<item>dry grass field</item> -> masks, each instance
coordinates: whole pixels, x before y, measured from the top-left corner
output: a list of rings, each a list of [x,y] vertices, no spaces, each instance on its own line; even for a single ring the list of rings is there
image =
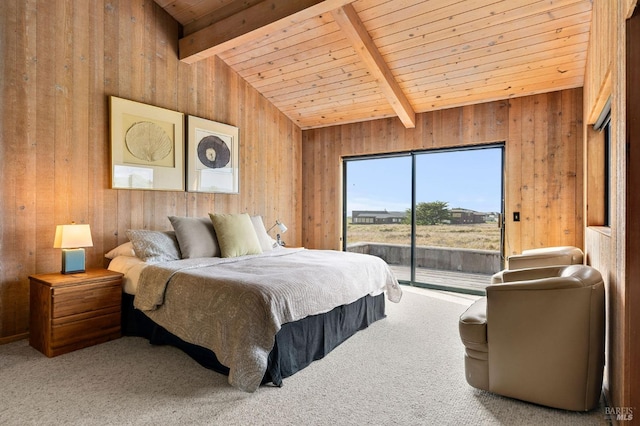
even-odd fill
[[[490,250],[500,250],[500,230],[496,223],[486,223],[484,224],[452,225],[422,225],[417,227],[416,246],[428,246]],[[348,245],[360,242],[375,242],[397,244],[410,244],[411,232],[411,225],[397,224],[365,225],[358,225],[348,224],[347,233],[347,241]]]

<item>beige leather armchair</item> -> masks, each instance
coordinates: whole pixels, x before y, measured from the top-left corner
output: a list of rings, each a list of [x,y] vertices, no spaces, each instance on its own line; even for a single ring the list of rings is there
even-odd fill
[[[583,252],[579,248],[571,246],[559,246],[557,247],[548,247],[535,249],[525,250],[519,255],[513,255],[508,257],[508,269],[511,270],[529,268],[562,265],[583,264]]]
[[[478,300],[460,317],[459,330],[465,349],[465,371],[467,382],[472,386],[502,395],[551,407],[577,411],[587,411],[597,406],[600,399],[604,364],[605,310],[604,284],[600,273],[594,268],[584,265],[571,265],[501,272],[494,277],[495,282],[486,288],[487,296]]]

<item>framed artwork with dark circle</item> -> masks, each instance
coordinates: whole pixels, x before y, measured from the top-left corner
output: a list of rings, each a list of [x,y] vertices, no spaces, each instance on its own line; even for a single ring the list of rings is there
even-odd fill
[[[139,189],[181,191],[185,191],[184,172],[184,114],[179,112],[111,96],[110,104],[111,156],[111,189]]]
[[[187,115],[187,191],[194,192],[223,193],[237,194],[239,190],[239,131],[237,127],[193,116]]]

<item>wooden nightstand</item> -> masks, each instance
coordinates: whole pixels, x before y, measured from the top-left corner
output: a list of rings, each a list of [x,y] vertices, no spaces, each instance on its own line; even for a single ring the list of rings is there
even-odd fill
[[[65,275],[60,273],[42,274],[30,276],[30,345],[37,349],[49,357],[55,356],[99,343],[118,338],[121,334],[121,312],[122,274],[104,269],[94,269],[81,273]]]

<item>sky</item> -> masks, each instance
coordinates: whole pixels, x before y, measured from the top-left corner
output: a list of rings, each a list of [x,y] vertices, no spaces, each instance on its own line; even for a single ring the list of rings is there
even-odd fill
[[[451,209],[458,207],[483,212],[501,212],[501,192],[502,150],[498,148],[454,151],[441,151],[416,155],[416,186],[417,202],[445,201]],[[347,208],[349,217],[353,210],[373,210],[404,211],[411,206],[411,156],[350,160],[347,164]]]

